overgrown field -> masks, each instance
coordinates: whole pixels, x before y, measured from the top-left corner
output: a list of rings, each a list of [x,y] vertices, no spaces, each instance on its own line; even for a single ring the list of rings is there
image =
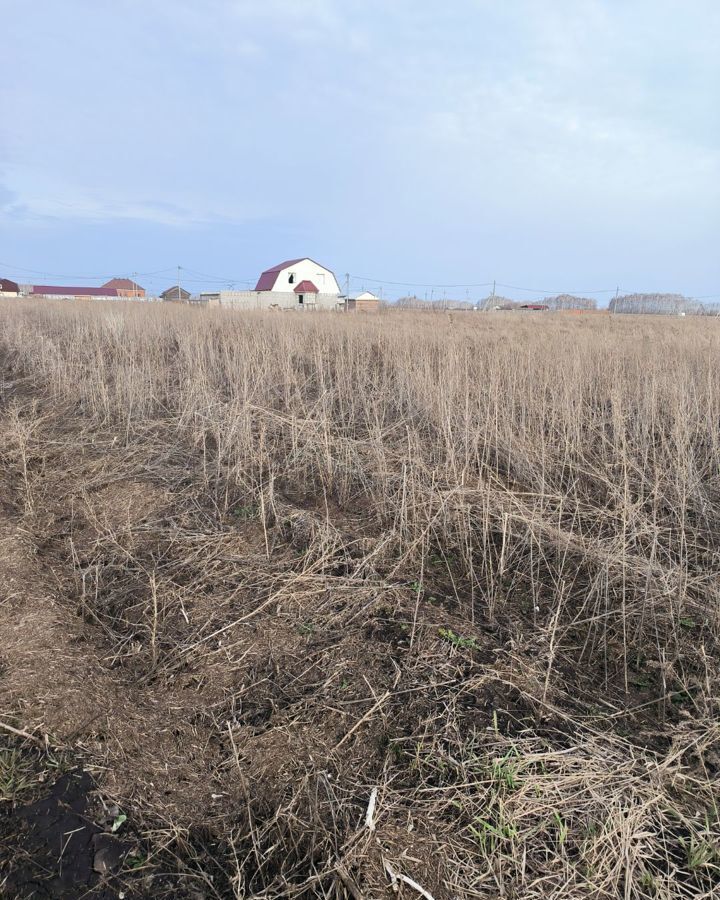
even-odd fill
[[[711,898],[720,894],[720,751],[718,638],[720,618],[720,323],[708,321],[605,317],[386,314],[370,319],[336,315],[243,315],[179,308],[13,303],[0,304],[0,806],[0,880],[8,896],[28,897],[349,898]],[[80,825],[62,819],[56,797],[68,795]],[[98,841],[112,843],[110,863],[98,865]],[[62,859],[75,860],[71,886]]]

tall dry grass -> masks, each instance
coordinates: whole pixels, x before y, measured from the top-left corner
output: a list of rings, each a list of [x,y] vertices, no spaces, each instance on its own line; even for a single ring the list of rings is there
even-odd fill
[[[507,734],[497,722],[481,737],[455,721],[457,692],[441,696],[442,716],[422,739],[392,744],[395,761],[406,760],[414,774],[386,781],[385,807],[435,818],[448,864],[447,896],[540,896],[710,897],[718,884],[716,780],[720,603],[720,331],[713,321],[604,317],[385,314],[365,319],[333,315],[243,315],[175,308],[25,304],[0,306],[0,343],[13,377],[27,377],[83,421],[114,430],[128,446],[152,430],[193,450],[201,461],[205,488],[221,512],[242,495],[259,513],[267,534],[289,504],[313,510],[321,524],[305,557],[327,574],[345,550],[343,576],[358,584],[368,580],[410,590],[410,651],[428,605],[441,595],[464,631],[445,629],[443,639],[458,653],[479,648],[495,628],[508,637],[498,679],[536,710],[538,733]],[[567,739],[550,739],[541,722],[551,720]]]

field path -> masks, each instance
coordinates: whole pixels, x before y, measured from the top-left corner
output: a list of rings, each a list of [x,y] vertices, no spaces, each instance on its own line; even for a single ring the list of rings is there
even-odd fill
[[[5,516],[0,523],[0,632],[2,636],[2,675],[0,679],[0,708],[6,717],[9,713],[22,719],[22,729],[42,736],[48,734],[60,744],[69,741],[89,723],[102,717],[115,700],[116,684],[110,674],[97,665],[88,666],[83,623],[56,599],[57,586],[53,582],[52,574],[28,544],[27,538],[18,524]]]

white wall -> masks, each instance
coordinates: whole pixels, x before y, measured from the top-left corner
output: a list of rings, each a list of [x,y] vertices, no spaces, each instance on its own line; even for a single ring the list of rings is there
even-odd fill
[[[293,293],[298,284],[304,280],[313,282],[321,294],[339,294],[340,290],[337,280],[332,272],[309,259],[305,259],[298,263],[283,270],[278,274],[273,293]],[[290,284],[289,277],[292,272],[294,276],[294,282]]]
[[[298,302],[298,298],[293,292],[281,291],[264,292],[244,291],[220,291],[218,296],[220,307],[235,309],[268,309],[277,308],[281,310],[299,310],[303,311],[344,309],[344,303],[340,301],[338,293],[304,294],[305,300],[302,307]]]
[[[84,295],[33,293],[28,296],[35,299],[72,301],[80,300],[81,301],[115,301],[129,299],[114,296],[98,295]]]

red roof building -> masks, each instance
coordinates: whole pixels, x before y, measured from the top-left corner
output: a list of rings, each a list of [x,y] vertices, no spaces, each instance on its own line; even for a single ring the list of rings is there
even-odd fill
[[[281,272],[303,261],[302,259],[295,259],[286,261],[267,270],[262,273],[255,288],[256,291],[272,291],[274,288]]]
[[[9,279],[1,278],[0,276],[0,293],[8,293],[15,294],[19,293],[19,285],[15,282]]]
[[[314,293],[320,295],[340,296],[340,288],[333,272],[312,259],[306,257],[285,261],[263,272],[258,280],[255,291],[259,293],[286,293],[300,295],[304,293]],[[298,287],[305,282],[312,284],[313,290],[298,291]]]
[[[101,286],[104,288],[117,290],[117,296],[126,297],[145,297],[145,289],[130,279],[124,278],[114,278]]]
[[[119,297],[117,289],[104,287],[90,287],[39,285],[33,285],[31,291],[32,295],[37,295],[49,297],[115,297]]]
[[[294,290],[294,294],[304,294],[311,293],[318,294],[319,292],[318,288],[316,287],[314,283],[308,280],[305,280],[300,283],[297,286]]]

